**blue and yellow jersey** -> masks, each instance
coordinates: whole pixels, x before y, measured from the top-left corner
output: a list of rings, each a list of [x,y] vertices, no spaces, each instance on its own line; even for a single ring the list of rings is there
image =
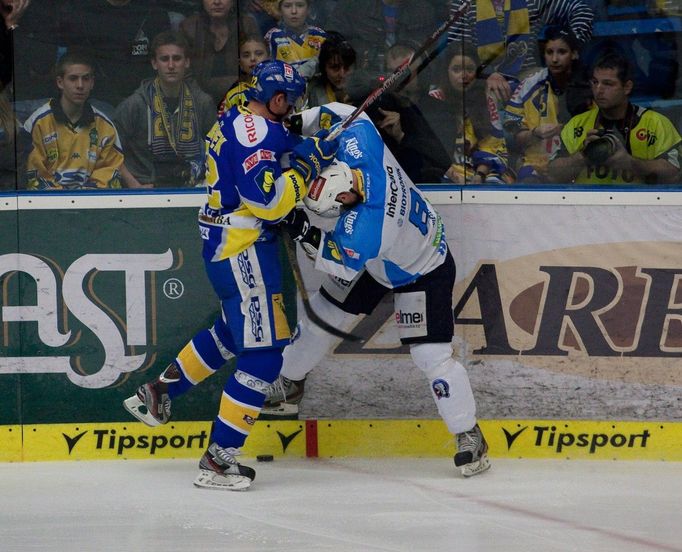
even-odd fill
[[[233,106],[242,106],[247,103],[246,92],[254,86],[248,81],[237,80],[230,88],[227,92],[219,107],[218,114],[219,117]]]
[[[84,189],[121,188],[120,168],[124,159],[121,146],[117,132],[111,120],[103,113],[89,104],[85,105],[81,119],[75,123],[71,123],[63,111],[58,99],[53,99],[37,109],[27,120],[24,125],[25,130],[32,136],[33,147],[27,161],[27,189],[63,189],[67,190]]]
[[[634,113],[633,120],[628,132],[626,148],[635,159],[650,160],[664,158],[679,170],[682,139],[671,121],[659,113],[642,107],[631,105]],[[598,106],[593,108],[574,117],[566,124],[561,133],[561,148],[554,157],[571,155],[582,149],[588,131],[602,126],[597,124],[599,111]],[[590,166],[582,170],[575,179],[575,183],[602,184],[629,184],[635,181],[635,176],[628,171],[620,170],[601,165],[596,167]]]
[[[512,96],[505,108],[507,120],[516,122],[521,130],[532,130],[544,124],[559,124],[559,98],[554,90],[548,69],[544,68],[523,80]],[[533,140],[523,153],[521,165],[541,169],[546,167],[552,154],[559,149],[561,142],[559,136],[554,136],[540,141]]]
[[[305,194],[307,189],[302,177],[296,171],[283,169],[282,163],[301,138],[292,134],[280,123],[274,122],[252,113],[246,107],[238,106],[230,109],[220,117],[206,138],[207,156],[207,168],[206,177],[208,198],[199,215],[199,222],[204,245],[204,257],[211,261],[220,261],[243,251],[257,240],[275,239],[271,225],[285,216]]]
[[[326,32],[319,27],[309,26],[304,33],[298,34],[281,27],[275,27],[269,30],[265,36],[273,59],[284,61],[295,67],[304,78],[309,79],[315,74],[317,67],[317,59],[322,45],[326,38]]]

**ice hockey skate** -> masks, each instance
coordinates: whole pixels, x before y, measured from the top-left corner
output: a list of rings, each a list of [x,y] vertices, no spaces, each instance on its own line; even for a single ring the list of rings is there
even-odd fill
[[[464,477],[470,477],[486,471],[490,468],[490,462],[487,455],[488,447],[487,443],[477,423],[471,430],[456,435],[457,451],[454,457],[454,462],[456,466],[460,468],[461,472]]]
[[[299,405],[303,397],[304,391],[305,379],[298,381],[291,380],[283,376],[279,376],[266,390],[266,399],[260,415],[260,419],[298,419]]]
[[[212,442],[200,460],[200,472],[194,481],[194,485],[201,488],[223,490],[247,490],[255,478],[255,469],[239,464],[236,458],[241,452],[234,448],[223,448]]]
[[[167,392],[169,383],[179,381],[180,377],[179,371],[176,365],[172,362],[155,381],[144,384],[138,388],[136,394],[123,401],[124,408],[136,418],[151,427],[165,424],[169,421],[171,414],[171,400]]]

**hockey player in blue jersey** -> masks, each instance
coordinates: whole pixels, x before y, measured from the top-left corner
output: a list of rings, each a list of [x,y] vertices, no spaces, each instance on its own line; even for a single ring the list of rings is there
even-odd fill
[[[409,345],[412,359],[427,376],[439,412],[450,432],[456,436],[457,450],[454,461],[465,477],[488,470],[487,444],[477,423],[475,400],[465,368],[452,357],[453,320],[452,296],[455,279],[455,264],[447,245],[443,223],[439,215],[408,177],[383,142],[369,118],[359,118],[343,131],[336,159],[310,186],[303,203],[309,210],[322,217],[339,217],[332,231],[323,231],[311,225],[304,209],[293,210],[285,220],[285,228],[315,262],[315,268],[327,272],[329,276],[310,302],[316,314],[337,328],[347,327],[358,315],[371,313],[386,293],[393,291],[396,322],[402,343]],[[265,412],[271,414],[297,412],[296,404],[302,396],[305,377],[322,359],[335,338],[303,318],[300,337],[285,350],[281,377],[269,388]],[[329,121],[348,114],[347,106],[330,104],[303,112],[303,133],[317,130],[321,121]]]
[[[221,304],[221,313],[211,328],[198,332],[157,379],[140,387],[135,395],[124,401],[126,409],[137,418],[151,426],[168,423],[171,400],[214,373],[236,355],[236,370],[227,380],[213,425],[208,448],[200,461],[200,472],[194,482],[198,487],[240,490],[249,487],[255,476],[255,470],[238,463],[236,457],[258,416],[264,401],[266,388],[276,380],[282,365],[282,351],[289,342],[291,334],[284,311],[278,237],[275,227],[307,193],[307,184],[332,162],[338,142],[321,140],[327,132],[305,139],[289,133],[282,122],[305,92],[305,82],[292,66],[280,61],[265,61],[255,68],[246,106],[235,106],[222,115],[207,136],[207,201],[198,215],[206,271]],[[290,166],[283,165],[288,156]]]

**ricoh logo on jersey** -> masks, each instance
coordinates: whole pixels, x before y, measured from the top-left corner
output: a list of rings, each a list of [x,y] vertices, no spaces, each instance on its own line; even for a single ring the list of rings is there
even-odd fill
[[[123,433],[114,429],[98,429],[91,431],[85,431],[75,435],[62,434],[70,456],[75,449],[78,453],[87,450],[111,451],[117,456],[123,456],[129,451],[144,451],[150,456],[154,456],[158,453],[170,449],[183,449],[201,451],[208,446],[208,433],[203,430],[196,434],[185,435],[181,434],[167,435],[155,433],[147,434]]]
[[[256,129],[254,121],[254,117],[251,115],[246,115],[244,118],[244,126],[246,133],[247,139],[250,144],[254,144],[257,139]]]
[[[0,374],[33,373],[63,373],[76,385],[86,388],[103,388],[116,382],[122,373],[134,372],[147,362],[147,353],[131,354],[132,347],[147,347],[148,318],[155,319],[155,313],[148,313],[148,304],[155,304],[155,288],[147,284],[148,274],[168,270],[173,266],[173,254],[170,249],[161,254],[86,254],[77,259],[64,271],[56,262],[36,256],[15,253],[0,255],[0,282],[5,296],[20,285],[19,277],[28,279],[26,285],[36,287],[30,304],[12,305],[0,303],[0,326],[4,331],[2,346],[9,349],[16,324],[36,324],[40,350],[47,348],[66,351],[79,340],[81,331],[75,332],[69,329],[75,317],[96,338],[104,354],[97,372],[80,366],[80,358],[67,355],[10,357],[3,354],[0,358]],[[124,312],[120,315],[96,293],[99,278],[119,278],[123,286],[125,301]],[[32,297],[30,292],[23,297]]]
[[[359,148],[357,137],[354,137],[346,141],[345,152],[357,160],[364,156]]]
[[[250,114],[235,118],[233,123],[235,135],[240,144],[247,148],[252,147],[261,142],[266,136],[268,132],[267,124],[263,118]]]

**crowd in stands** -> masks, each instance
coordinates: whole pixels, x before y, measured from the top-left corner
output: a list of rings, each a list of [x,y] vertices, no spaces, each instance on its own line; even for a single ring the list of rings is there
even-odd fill
[[[655,100],[667,100],[672,105],[682,99],[680,61],[682,32],[640,34],[594,33],[595,27],[625,20],[674,19],[682,16],[677,0],[63,0],[0,0],[0,191],[18,188],[31,190],[194,187],[203,185],[204,137],[222,111],[244,103],[252,71],[258,62],[272,58],[291,63],[308,82],[307,107],[335,101],[357,105],[415,52],[452,12],[459,15],[422,70],[384,96],[368,112],[389,148],[414,181],[422,183],[486,184],[668,184],[681,182],[680,110],[662,113]]]

